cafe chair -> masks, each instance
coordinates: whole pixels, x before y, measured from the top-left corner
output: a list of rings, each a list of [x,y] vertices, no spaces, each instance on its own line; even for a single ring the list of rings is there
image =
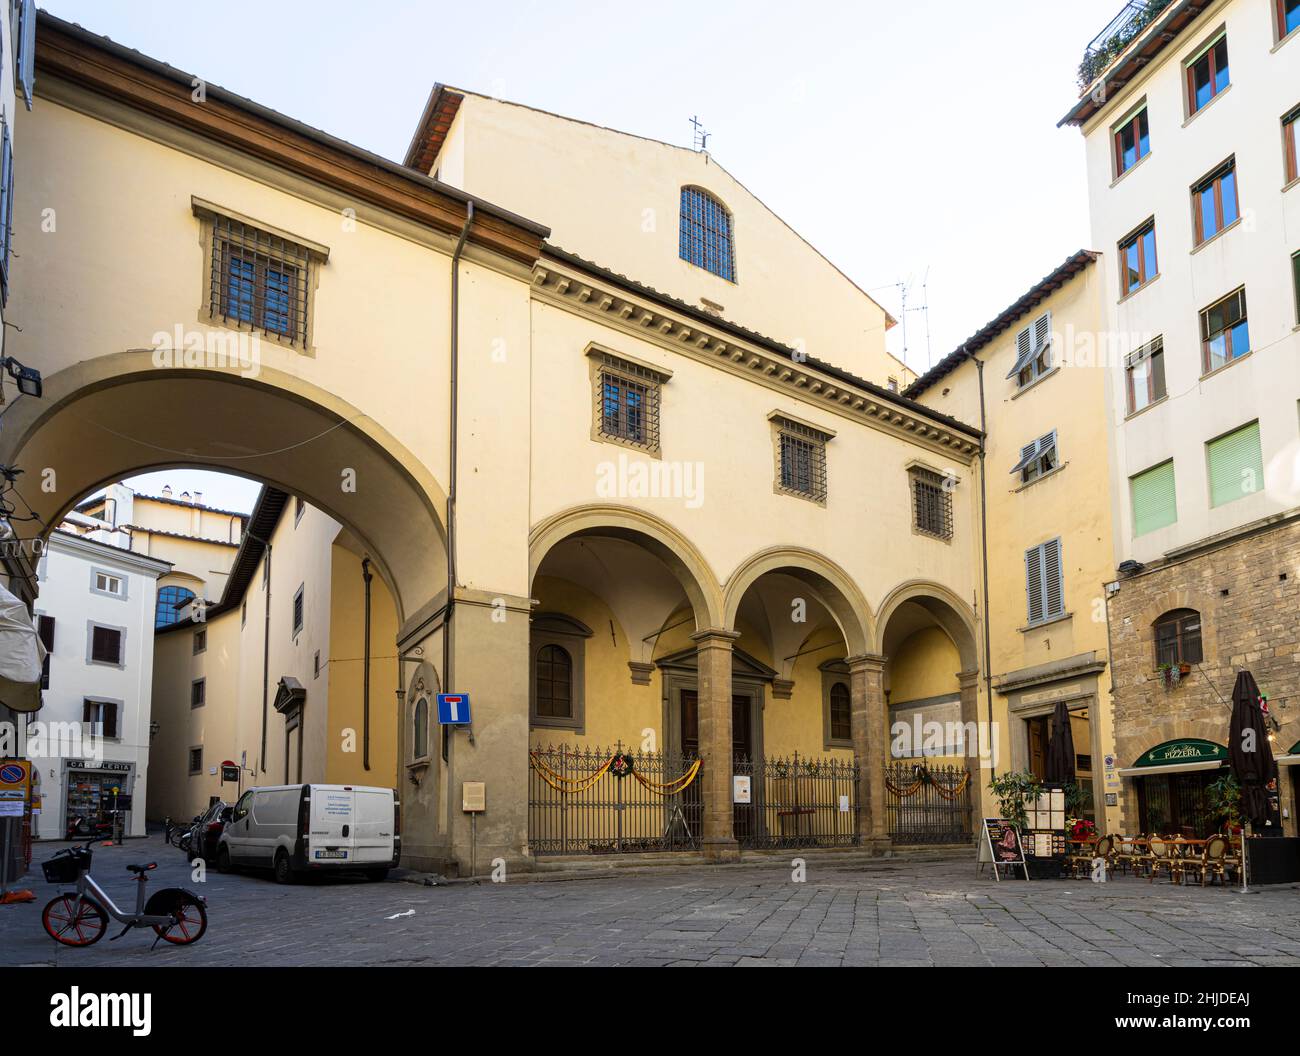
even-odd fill
[[[1227,885],[1226,872],[1229,862],[1229,843],[1226,837],[1220,834],[1209,837],[1199,855],[1188,859],[1183,866],[1184,870],[1200,875],[1201,886],[1205,886],[1208,878],[1217,876],[1222,884]]]
[[[1127,874],[1131,872],[1136,873],[1141,869],[1144,852],[1137,837],[1129,837],[1121,836],[1117,838],[1111,858],[1112,866]]]
[[[1112,836],[1106,835],[1098,838],[1095,842],[1086,844],[1076,853],[1069,855],[1067,863],[1073,877],[1087,877],[1091,875],[1094,861],[1098,858],[1104,859],[1107,879],[1113,875],[1113,858],[1115,842]]]
[[[1145,863],[1148,869],[1148,880],[1152,883],[1162,870],[1167,872],[1171,881],[1176,883],[1181,881],[1181,860],[1174,854],[1172,842],[1166,837],[1154,835],[1149,838],[1150,853],[1146,856]]]

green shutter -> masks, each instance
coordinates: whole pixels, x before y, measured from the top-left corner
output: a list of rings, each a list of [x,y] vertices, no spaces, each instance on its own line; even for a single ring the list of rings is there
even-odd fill
[[[1207,444],[1208,469],[1211,507],[1218,507],[1263,489],[1263,470],[1258,421]]]
[[[1133,515],[1134,537],[1139,536],[1174,523],[1177,519],[1174,462],[1171,460],[1130,478]]]

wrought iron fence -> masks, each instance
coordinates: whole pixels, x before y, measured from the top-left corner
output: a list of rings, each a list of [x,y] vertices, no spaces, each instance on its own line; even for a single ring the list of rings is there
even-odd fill
[[[699,849],[703,816],[699,762],[695,757],[629,752],[619,743],[611,748],[558,745],[530,751],[529,786],[529,844],[534,854],[606,854]]]
[[[751,803],[733,806],[733,828],[735,837],[744,848],[772,848],[849,846],[858,844],[858,764],[829,757],[801,758],[797,753],[787,758],[740,759],[734,763],[734,774],[751,777]]]
[[[889,836],[895,844],[933,844],[970,842],[973,838],[970,771],[962,766],[929,767],[920,762],[895,762],[885,766],[885,805]]]
[[[1078,82],[1081,91],[1086,91],[1095,79],[1105,71],[1125,48],[1150,25],[1172,0],[1129,0],[1120,11],[1088,45],[1078,71]]]

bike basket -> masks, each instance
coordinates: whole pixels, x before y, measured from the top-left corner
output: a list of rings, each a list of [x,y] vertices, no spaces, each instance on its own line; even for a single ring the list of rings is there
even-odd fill
[[[59,855],[41,864],[46,881],[52,883],[72,883],[76,881],[80,873],[89,870],[91,859],[91,853],[88,849],[65,855]]]

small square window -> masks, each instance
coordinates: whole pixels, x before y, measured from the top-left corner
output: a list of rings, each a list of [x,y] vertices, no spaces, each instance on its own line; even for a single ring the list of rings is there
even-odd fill
[[[293,598],[292,617],[292,636],[296,638],[303,628],[304,622],[304,599],[305,585],[300,585]]]
[[[93,573],[93,584],[94,592],[115,597],[124,597],[124,581],[122,577],[106,571],[96,570]]]
[[[92,624],[91,633],[90,661],[97,663],[103,663],[121,666],[123,661],[122,654],[122,633],[120,629],[112,628]]]
[[[1057,442],[1057,435],[1054,431],[1022,447],[1019,460],[1010,472],[1019,475],[1022,484],[1028,484],[1042,477],[1059,467],[1060,463]]]
[[[206,691],[205,680],[201,679],[191,683],[191,699],[190,704],[192,709],[203,707],[206,702]]]
[[[193,653],[196,655],[206,650],[206,629],[199,629],[194,632],[193,639]]]
[[[915,467],[910,471],[914,528],[919,532],[945,540],[951,539],[953,532],[952,503],[951,490],[946,484],[945,478],[936,472]]]
[[[190,747],[188,754],[188,771],[191,776],[201,774],[203,769],[203,751],[202,747]]]
[[[114,739],[119,738],[118,721],[118,714],[119,706],[117,702],[110,701],[83,699],[83,722],[96,728],[99,735],[105,738]]]
[[[776,415],[772,417],[776,443],[776,490],[781,493],[798,496],[821,504],[825,503],[827,496],[826,444],[832,435],[802,422]]]
[[[615,441],[656,455],[660,449],[660,415],[661,387],[670,377],[669,373],[597,350],[590,350],[589,354],[595,362],[594,378],[595,420],[593,439]]]
[[[1018,332],[1016,342],[1017,357],[1006,377],[1016,380],[1018,388],[1025,388],[1045,375],[1052,369],[1051,342],[1051,316],[1049,311],[1038,317],[1033,323]]]

